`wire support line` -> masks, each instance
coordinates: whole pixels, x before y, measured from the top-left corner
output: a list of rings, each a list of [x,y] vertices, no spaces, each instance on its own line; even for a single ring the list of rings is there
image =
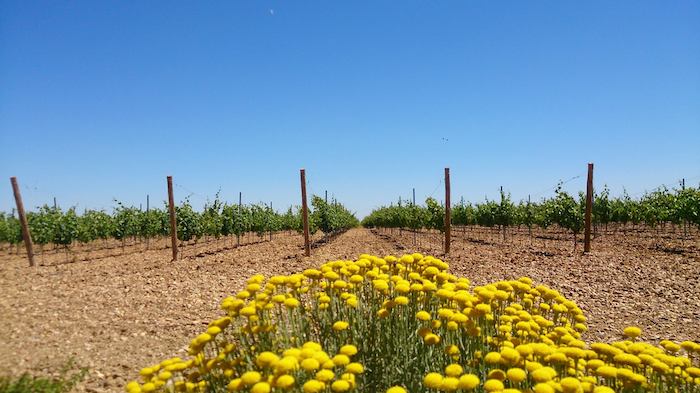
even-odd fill
[[[580,178],[583,177],[583,173],[578,175],[574,176],[564,181],[560,180],[561,181],[557,182],[555,186],[551,186],[541,190],[534,194],[530,194],[530,198],[535,198],[540,196],[547,192],[551,192],[557,189],[560,185],[564,185],[571,182],[572,181]]]

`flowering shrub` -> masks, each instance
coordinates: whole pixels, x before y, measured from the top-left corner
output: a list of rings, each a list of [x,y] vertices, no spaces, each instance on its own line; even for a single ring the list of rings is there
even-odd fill
[[[448,264],[433,257],[414,254],[398,258],[361,255],[357,261],[332,261],[299,274],[266,278],[261,275],[251,277],[245,290],[223,300],[221,307],[227,314],[210,323],[208,329],[190,342],[188,359],[173,358],[141,370],[142,382],[132,381],[126,387],[127,392],[212,392],[239,391],[257,393],[280,392],[344,392],[348,391],[400,393],[411,392],[565,392],[700,392],[700,344],[688,341],[679,344],[664,340],[659,347],[639,341],[640,329],[635,327],[624,329],[625,340],[612,343],[587,343],[581,340],[587,321],[580,308],[553,289],[535,284],[527,277],[472,288],[468,279],[448,274]]]

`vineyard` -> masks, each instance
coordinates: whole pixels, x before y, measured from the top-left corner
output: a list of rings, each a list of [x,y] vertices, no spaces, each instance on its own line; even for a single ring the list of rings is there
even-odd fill
[[[305,254],[303,205],[276,211],[268,204],[229,204],[216,197],[198,209],[187,199],[173,208],[176,232],[172,240],[170,204],[143,209],[116,202],[112,211],[41,206],[26,213],[27,227],[41,263],[27,268],[20,218],[14,214],[0,213],[0,284],[5,290],[0,312],[8,327],[0,333],[0,366],[12,373],[58,369],[71,358],[88,369],[87,379],[77,390],[96,392],[147,392],[151,391],[336,392],[347,391],[392,393],[453,391],[500,392],[627,392],[660,391],[697,392],[700,310],[699,189],[660,189],[635,199],[626,194],[615,199],[606,188],[592,197],[593,252],[583,253],[575,247],[585,226],[586,194],[569,194],[559,187],[551,198],[516,202],[504,191],[499,199],[470,204],[463,200],[449,206],[452,251],[444,252],[447,206],[432,197],[420,205],[403,201],[376,209],[360,222],[344,204],[313,195],[310,199],[307,222],[313,254]],[[175,240],[181,253],[173,260],[170,252]]]
[[[171,234],[167,204],[163,209],[153,208],[143,210],[116,202],[116,206],[111,214],[104,211],[86,210],[79,215],[75,208],[63,209],[46,205],[33,212],[28,212],[27,217],[33,243],[39,246],[40,252],[61,248],[70,254],[79,250],[97,251],[109,247],[111,242],[117,241],[122,250],[128,245],[142,245],[146,251]],[[267,234],[283,231],[302,231],[301,207],[290,207],[282,214],[263,204],[233,205],[222,202],[217,195],[213,202],[205,204],[201,211],[196,211],[187,200],[175,207],[177,231],[177,239],[183,244],[191,243],[198,244],[225,238],[235,238],[235,244],[240,245],[245,234],[254,234],[261,240]],[[327,202],[322,197],[312,196],[309,218],[309,230],[312,235],[319,231],[326,235],[331,235],[358,225],[359,221],[341,204],[336,201]],[[8,251],[18,252],[23,239],[19,220],[13,215],[0,212],[0,244],[10,245]]]
[[[160,240],[170,235],[170,229],[167,203],[162,209],[154,208],[144,210],[115,202],[116,206],[111,214],[101,210],[86,210],[79,215],[74,207],[66,210],[45,205],[27,214],[28,221],[33,243],[38,245],[41,251],[60,248],[66,251],[82,249],[99,250],[108,245],[110,240],[117,241],[122,246],[140,244],[146,249],[150,249],[152,240]],[[513,202],[509,194],[502,191],[500,200],[487,200],[482,203],[467,203],[463,200],[451,208],[451,224],[460,227],[496,228],[505,240],[509,233],[525,228],[531,236],[534,227],[544,231],[550,228],[567,230],[575,243],[584,226],[585,194],[572,195],[558,188],[553,197],[535,202],[525,201]],[[281,213],[264,204],[229,204],[221,201],[217,195],[213,202],[205,204],[201,211],[196,211],[188,200],[175,207],[177,222],[177,237],[180,242],[204,243],[222,238],[235,237],[239,246],[241,236],[254,233],[260,240],[267,234],[283,231],[303,232],[301,207],[291,207]],[[644,226],[658,235],[662,230],[673,230],[685,235],[700,228],[700,189],[690,187],[679,190],[661,189],[634,200],[626,194],[617,198],[610,197],[607,189],[595,194],[592,213],[595,234],[606,233],[610,227],[621,228]],[[444,231],[445,208],[436,199],[428,198],[423,206],[403,201],[373,210],[362,222],[363,226],[371,228],[396,228],[416,231],[427,230]],[[309,218],[309,230],[312,235],[319,231],[325,234],[332,234],[359,225],[358,220],[340,203],[313,196]],[[0,245],[19,253],[22,234],[19,220],[12,214],[0,212]]]
[[[482,203],[467,203],[463,200],[451,208],[451,224],[457,226],[470,227],[497,228],[502,234],[504,241],[510,231],[526,228],[531,236],[534,227],[544,231],[552,227],[568,231],[575,244],[577,237],[584,228],[585,200],[585,193],[581,192],[576,196],[565,192],[560,187],[555,190],[555,196],[535,202],[525,201],[513,202],[509,194],[501,191],[500,201],[488,200]],[[662,230],[677,230],[685,236],[691,230],[700,230],[700,188],[687,188],[676,190],[663,189],[646,194],[636,200],[625,194],[618,198],[611,198],[607,189],[593,195],[592,221],[595,234],[606,233],[610,227],[618,228],[645,226],[657,234]],[[428,198],[424,206],[400,201],[396,204],[376,209],[362,221],[363,226],[375,228],[392,228],[409,229],[414,231],[433,230],[444,231],[445,208],[433,198]]]

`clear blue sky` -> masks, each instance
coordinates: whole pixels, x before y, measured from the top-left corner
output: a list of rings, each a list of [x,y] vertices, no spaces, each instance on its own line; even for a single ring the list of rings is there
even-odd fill
[[[441,199],[443,167],[451,167],[453,200],[495,198],[501,185],[516,198],[548,196],[558,180],[585,175],[566,184],[574,190],[585,189],[586,162],[596,163],[596,185],[608,184],[615,194],[625,188],[633,194],[685,177],[695,186],[700,180],[700,1],[376,1],[356,2],[239,1],[203,2],[119,1],[0,1],[0,181],[0,211],[14,207],[9,176],[18,176],[27,207],[51,202],[55,195],[60,205],[111,209],[113,197],[138,207],[148,193],[155,205],[166,199],[166,175],[174,175],[177,200],[193,192],[191,202],[199,207],[220,188],[224,199],[234,201],[241,190],[245,201],[272,201],[277,208],[299,203],[299,167],[308,169],[310,191],[320,194],[326,189],[362,216],[376,206],[409,196],[414,186],[420,200],[431,194]]]

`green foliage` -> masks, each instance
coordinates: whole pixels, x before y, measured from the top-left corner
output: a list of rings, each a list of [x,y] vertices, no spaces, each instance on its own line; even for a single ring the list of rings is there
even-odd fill
[[[73,207],[65,211],[45,205],[27,214],[32,240],[39,245],[51,244],[68,246],[75,242],[86,243],[102,239],[152,238],[170,235],[169,209],[166,203],[162,209],[157,208],[146,211],[115,201],[116,207],[111,215],[104,211],[86,210],[79,216]],[[238,235],[254,231],[260,237],[271,231],[289,230],[302,231],[301,208],[292,206],[283,214],[278,213],[267,204],[229,205],[221,201],[218,194],[213,202],[207,202],[201,212],[196,211],[188,200],[175,207],[177,220],[177,237],[184,241],[195,240],[205,236],[214,237]],[[313,234],[319,229],[326,233],[336,232],[359,225],[358,219],[336,200],[328,204],[321,198],[314,196],[309,214],[310,218],[310,230]],[[11,215],[0,212],[0,243],[19,244],[22,240],[20,221]]]
[[[426,227],[429,229],[436,229],[444,231],[445,223],[445,208],[439,203],[435,199],[428,197],[426,201],[427,218]]]
[[[552,208],[548,213],[552,215],[550,221],[557,224],[561,227],[570,230],[574,235],[580,233],[583,227],[584,223],[585,196],[579,195],[579,202],[572,196],[558,188],[552,204]]]
[[[17,218],[4,212],[0,212],[0,243],[4,243],[17,244],[22,242],[21,226]]]
[[[313,222],[318,229],[327,234],[345,230],[359,225],[358,219],[342,205],[334,201],[328,204],[323,198],[314,195],[312,198],[312,207],[313,211],[310,215],[310,222]]]
[[[472,225],[476,224],[476,209],[470,204],[465,204],[463,198],[459,205],[454,206],[452,210],[452,223],[455,225]]]
[[[117,201],[115,201],[117,205],[112,219],[114,224],[113,231],[113,236],[115,239],[122,240],[131,237],[136,237],[139,233],[140,226],[138,220],[138,209],[134,207],[128,207]]]
[[[111,237],[115,230],[113,221],[111,216],[103,211],[87,210],[78,219],[77,240],[84,243],[100,239],[107,239]]]
[[[87,368],[82,368],[78,370],[74,370],[74,361],[69,361],[61,370],[59,377],[55,378],[41,377],[32,376],[26,373],[18,377],[0,376],[0,393],[67,393],[73,390],[74,387],[84,379],[87,374]]]
[[[600,224],[608,224],[612,219],[612,215],[611,202],[609,198],[609,190],[606,184],[601,193],[594,193],[593,201],[595,201],[592,212],[593,222]]]
[[[554,224],[569,230],[574,236],[583,230],[585,209],[585,193],[579,193],[576,197],[568,194],[558,187],[554,197],[535,202],[520,201],[517,205],[512,202],[509,194],[501,192],[501,202],[486,200],[482,203],[473,204],[462,201],[452,208],[452,224],[457,225],[478,225],[487,227],[521,225],[531,227],[535,225],[545,229]],[[652,227],[667,222],[678,224],[686,222],[691,224],[700,225],[700,189],[693,188],[671,191],[664,189],[645,194],[638,200],[633,200],[625,191],[620,198],[611,198],[606,185],[599,194],[595,193],[592,215],[593,223],[597,224],[620,223],[644,223]],[[430,197],[426,202],[426,206],[405,205],[400,204],[377,208],[361,222],[364,227],[428,229],[444,229],[444,208]]]

